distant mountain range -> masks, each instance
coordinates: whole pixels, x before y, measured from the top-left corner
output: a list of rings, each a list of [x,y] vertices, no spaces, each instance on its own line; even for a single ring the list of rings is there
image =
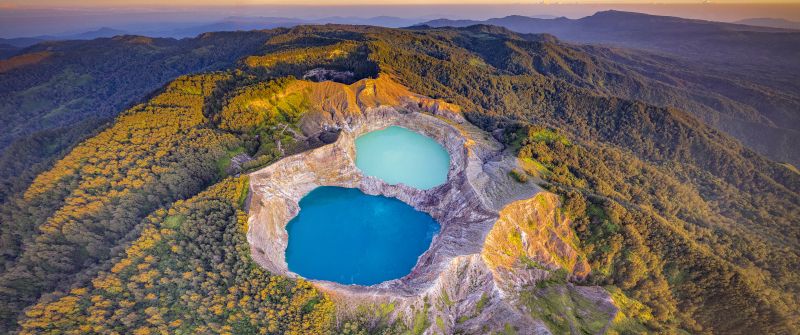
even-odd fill
[[[579,19],[558,18],[554,19],[543,19],[520,16],[510,16],[479,21],[439,19],[423,23],[418,27],[464,27],[476,25],[489,25],[500,26],[519,33],[528,34],[528,38],[541,38],[537,34],[551,34],[562,40],[574,43],[620,47],[649,51],[662,56],[663,60],[659,61],[657,56],[632,55],[624,57],[613,55],[612,59],[626,62],[645,76],[656,79],[690,96],[698,94],[697,100],[702,100],[695,89],[689,89],[691,82],[702,82],[704,87],[698,88],[707,95],[715,92],[721,95],[725,101],[701,103],[716,111],[735,111],[722,118],[691,107],[702,119],[732,134],[745,143],[774,159],[796,162],[797,152],[787,143],[797,143],[800,139],[795,102],[785,104],[779,101],[799,101],[800,84],[796,80],[800,75],[800,32],[777,28],[707,21],[616,11],[605,11]],[[644,91],[630,91],[625,94],[633,98],[656,102],[645,97]],[[751,107],[733,107],[729,100],[744,102]],[[602,59],[603,55],[594,55],[594,63]],[[596,67],[587,67],[586,72],[596,71]],[[698,69],[702,69],[705,74],[701,80]],[[762,96],[748,101],[753,94]],[[765,96],[755,92],[772,92]],[[670,106],[669,99],[660,102]],[[663,62],[668,58],[679,62]],[[650,83],[644,87],[655,87]]]
[[[738,71],[742,67],[769,71],[770,76],[760,76],[760,80],[793,84],[800,72],[800,32],[776,28],[688,19],[617,11],[604,11],[579,19],[570,19],[562,17],[554,19],[543,19],[521,16],[509,16],[481,21],[440,19],[421,23],[420,26],[439,27],[463,27],[480,24],[501,26],[518,33],[531,34],[550,33],[562,40],[576,43],[599,44],[639,49],[655,52],[696,62],[702,62]]]
[[[543,19],[520,16],[510,16],[479,21],[438,19],[420,24],[432,27],[462,27],[478,24],[485,24],[501,26],[519,33],[547,33],[555,35],[560,39],[578,43],[607,44],[667,53],[695,60],[699,59],[717,63],[752,63],[757,64],[785,60],[780,66],[790,66],[800,70],[800,64],[796,61],[800,56],[800,35],[784,29],[738,24],[707,21],[616,11],[604,11],[579,19],[570,19],[562,17],[554,19]],[[780,44],[787,39],[795,42],[794,45]]]
[[[240,31],[279,28],[277,27],[290,27],[309,24],[313,25],[322,24],[346,24],[369,25],[394,28],[413,25],[418,23],[424,19],[411,19],[387,16],[381,16],[368,18],[354,17],[329,17],[317,19],[307,19],[276,17],[247,17],[235,16],[216,22],[179,29],[172,29],[156,31],[150,31],[136,32],[151,36],[181,38],[192,37],[205,32],[216,31]]]
[[[786,29],[800,30],[800,22],[792,21],[784,19],[774,18],[751,18],[737,21],[733,23],[746,25],[768,27]]]
[[[102,27],[95,30],[77,33],[53,35],[42,35],[30,37],[8,38],[0,38],[0,59],[8,58],[18,53],[22,49],[44,41],[67,40],[86,40],[123,35],[141,35],[153,37],[182,38],[190,38],[206,32],[241,31],[268,29],[283,27],[293,27],[299,25],[340,24],[368,25],[394,28],[414,25],[426,19],[422,18],[404,18],[388,16],[381,16],[365,18],[336,16],[317,19],[306,19],[279,17],[254,17],[232,16],[219,21],[183,26],[170,23],[158,24],[139,27],[133,27],[133,29],[120,29],[108,27]],[[544,19],[549,16],[539,16]]]
[[[75,34],[55,35],[45,35],[30,37],[4,39],[0,38],[0,59],[8,58],[16,54],[21,50],[28,47],[44,41],[67,40],[89,40],[93,39],[128,34],[124,31],[107,27],[103,27],[98,29]]]
[[[423,18],[405,18],[389,16],[363,17],[354,17],[335,16],[316,19],[307,19],[284,17],[247,16],[232,16],[221,20],[190,25],[167,22],[142,26],[128,27],[120,29],[112,27],[103,27],[85,32],[64,34],[51,34],[28,37],[10,38],[0,38],[0,43],[21,47],[26,47],[44,40],[82,40],[128,34],[143,35],[154,37],[164,37],[181,38],[192,37],[205,32],[249,30],[270,29],[280,27],[289,27],[306,24],[342,24],[369,25],[385,27],[401,27],[414,25],[427,20]],[[554,18],[551,16],[535,16],[539,18]]]

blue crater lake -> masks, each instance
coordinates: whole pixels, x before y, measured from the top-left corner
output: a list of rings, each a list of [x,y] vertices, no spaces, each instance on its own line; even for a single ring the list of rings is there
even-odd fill
[[[385,129],[371,132],[358,137],[355,142],[356,150],[356,165],[364,175],[377,177],[389,184],[394,185],[400,183],[420,189],[429,189],[442,184],[447,180],[450,162],[450,156],[446,149],[433,139],[402,127],[392,126]]]
[[[440,229],[439,224],[430,216],[397,199],[380,196],[367,195],[357,189],[324,186],[315,189],[299,201],[300,213],[287,224],[288,244],[285,256],[290,270],[308,279],[324,280],[347,284],[371,285],[402,277],[410,273],[420,255],[428,249],[434,236]]]

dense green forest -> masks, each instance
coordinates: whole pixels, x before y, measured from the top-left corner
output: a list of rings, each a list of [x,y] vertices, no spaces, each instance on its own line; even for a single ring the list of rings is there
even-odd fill
[[[630,297],[647,320],[641,331],[671,333],[796,333],[800,324],[796,306],[800,298],[800,230],[800,175],[788,166],[773,162],[698,119],[692,109],[712,106],[669,89],[654,98],[657,83],[611,58],[593,59],[587,49],[564,44],[549,36],[522,36],[498,27],[406,30],[351,26],[303,26],[287,30],[225,34],[224,40],[238,48],[224,57],[244,57],[229,68],[179,77],[115,117],[108,127],[97,130],[99,123],[68,122],[56,133],[43,132],[14,144],[5,152],[44,157],[26,164],[4,157],[1,173],[20,176],[22,182],[7,182],[0,212],[2,251],[0,259],[0,330],[28,333],[333,333],[402,332],[408,330],[403,324],[376,324],[361,320],[333,320],[335,304],[305,281],[272,276],[251,261],[245,235],[247,222],[243,206],[248,180],[228,170],[232,155],[244,152],[255,158],[243,169],[252,169],[320,143],[298,143],[289,131],[308,107],[300,96],[275,97],[256,114],[244,113],[249,95],[273,96],[309,70],[320,67],[353,73],[353,80],[387,73],[415,92],[460,105],[468,120],[499,139],[525,164],[522,174],[561,196],[592,270],[585,284],[601,285]],[[91,99],[116,101],[101,118],[158,86],[155,82],[179,75],[174,71],[128,92],[126,101],[89,93]],[[199,60],[188,72],[221,68]],[[657,99],[682,99],[671,107],[658,107]],[[176,51],[174,61],[191,62],[191,57]],[[156,61],[151,73],[172,66]],[[90,43],[121,43],[116,40],[97,40]],[[140,39],[126,36],[126,44]]]
[[[573,28],[568,32],[552,27],[538,27],[537,23],[543,20],[519,18],[517,23],[513,17],[488,21],[519,31],[552,30],[560,36],[593,44],[583,45],[546,43],[554,37],[547,35],[519,35],[519,38],[502,40],[458,39],[459,43],[479,54],[492,65],[515,74],[538,73],[590,89],[601,94],[642,101],[652,105],[678,108],[735,137],[751,148],[775,160],[798,164],[800,155],[793,143],[800,141],[797,115],[800,86],[792,79],[800,74],[800,70],[792,59],[800,57],[800,51],[797,47],[800,34],[780,32],[757,33],[752,36],[746,33],[731,33],[724,24],[700,24],[687,20],[659,17],[646,17],[644,22],[638,13],[597,13],[584,28]],[[597,45],[602,42],[627,45],[626,40],[638,47],[645,47],[651,41],[663,45],[653,52]],[[658,25],[663,39],[653,38],[647,25]],[[717,36],[721,45],[705,45],[704,36]],[[730,50],[722,57],[713,56],[720,49]],[[622,25],[620,32],[611,32],[617,21]],[[692,45],[693,51],[670,47]],[[721,58],[734,58],[719,65]],[[601,36],[614,36],[612,40],[604,40]],[[575,33],[592,35],[578,38]]]
[[[10,194],[24,190],[33,177],[51,164],[54,158],[62,157],[71,147],[111,122],[117,114],[141,101],[171,80],[181,75],[230,67],[243,57],[261,50],[265,41],[278,31],[261,31],[242,33],[210,33],[191,39],[180,40],[131,36],[122,36],[86,41],[70,41],[48,42],[27,48],[24,54],[0,62],[0,178],[0,200]]]

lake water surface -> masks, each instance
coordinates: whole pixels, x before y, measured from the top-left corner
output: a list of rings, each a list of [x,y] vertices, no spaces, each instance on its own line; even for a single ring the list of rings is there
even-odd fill
[[[370,285],[402,277],[410,273],[420,255],[429,248],[434,235],[438,233],[440,226],[432,217],[395,198],[367,195],[357,189],[334,187],[318,187],[300,200],[300,213],[286,225],[289,237],[286,259],[290,270],[306,278],[332,281],[344,284]]]
[[[385,129],[371,132],[358,137],[355,142],[356,150],[356,165],[364,175],[377,177],[392,185],[402,183],[420,189],[429,189],[444,183],[447,179],[450,161],[450,156],[446,149],[436,141],[426,136],[402,127],[392,126]]]

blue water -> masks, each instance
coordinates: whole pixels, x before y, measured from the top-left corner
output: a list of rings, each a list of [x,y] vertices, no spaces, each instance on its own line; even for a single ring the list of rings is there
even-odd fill
[[[332,281],[345,284],[371,285],[406,276],[415,265],[419,256],[429,248],[433,237],[439,230],[439,224],[430,216],[394,198],[367,195],[357,189],[334,187],[317,187],[299,202],[300,212],[286,227],[289,236],[286,259],[290,270],[306,278]]]
[[[402,127],[392,126],[383,130],[373,131],[358,137],[355,142],[356,148],[356,165],[364,175],[377,177],[392,185],[400,183],[420,189],[428,189],[442,184],[446,181],[450,162],[450,157],[446,149],[433,139]]]

